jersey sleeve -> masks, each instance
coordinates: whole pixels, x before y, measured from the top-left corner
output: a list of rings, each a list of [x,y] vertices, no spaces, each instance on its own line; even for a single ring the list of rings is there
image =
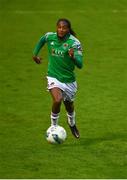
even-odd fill
[[[48,37],[51,36],[49,35],[53,33],[51,32],[46,33],[44,36],[42,36],[36,45],[34,49],[33,54],[35,56],[37,56],[40,50],[45,44],[48,40]]]
[[[83,66],[83,59],[82,48],[80,42],[75,42],[72,46],[72,47],[74,50],[74,60],[75,64],[78,68],[82,68]]]
[[[46,42],[46,36],[44,36],[46,35],[42,36],[36,45],[34,49],[33,54],[35,56],[37,56],[40,50],[44,45]]]

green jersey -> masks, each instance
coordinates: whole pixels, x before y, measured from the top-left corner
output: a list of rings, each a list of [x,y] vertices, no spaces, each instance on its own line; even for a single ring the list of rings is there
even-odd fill
[[[59,39],[59,38],[57,35],[57,33],[50,32],[48,33],[47,33],[43,36],[41,38],[35,48],[33,54],[35,56],[37,56],[41,48],[47,43],[49,60],[48,67],[48,76],[53,77],[60,81],[60,82],[67,83],[73,82],[75,81],[75,77],[74,70],[76,65],[78,68],[82,68],[83,65],[82,60],[82,50],[81,45],[78,39],[73,36],[74,35],[68,34],[64,39],[64,40]],[[70,57],[68,52],[72,47],[74,50],[74,55],[73,59]]]

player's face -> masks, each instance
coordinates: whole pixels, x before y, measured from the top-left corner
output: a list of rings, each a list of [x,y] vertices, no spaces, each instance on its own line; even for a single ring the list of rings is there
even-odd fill
[[[58,37],[62,38],[67,34],[69,33],[69,29],[67,23],[63,21],[60,21],[58,25],[57,26],[57,33]]]

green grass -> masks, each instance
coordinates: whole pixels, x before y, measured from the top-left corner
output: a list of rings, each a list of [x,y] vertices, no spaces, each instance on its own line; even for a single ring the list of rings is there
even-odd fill
[[[36,0],[0,0],[0,178],[14,178],[18,179],[23,178],[53,178],[57,179],[60,178],[81,178],[109,178],[111,179],[116,178],[123,179],[127,178],[127,95],[126,97],[127,88],[127,25],[126,21],[127,17],[127,0]],[[56,31],[55,23],[59,17],[65,17],[70,19],[73,27],[83,45],[84,51],[84,67],[81,71],[76,69],[77,79],[79,87],[75,103],[77,118],[77,123],[82,137],[78,140],[73,138],[66,123],[66,116],[64,107],[62,105],[60,120],[60,125],[64,126],[69,136],[63,145],[51,145],[46,142],[45,137],[45,132],[50,123],[51,98],[46,89],[47,53],[46,47],[42,50],[43,63],[39,66],[32,62],[32,52],[34,47],[40,36],[49,31]]]

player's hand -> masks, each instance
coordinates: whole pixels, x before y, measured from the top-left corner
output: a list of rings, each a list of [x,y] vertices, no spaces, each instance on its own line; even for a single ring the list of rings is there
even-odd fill
[[[73,58],[74,58],[74,49],[72,47],[71,50],[70,48],[68,52],[70,57]]]
[[[41,58],[37,56],[33,56],[33,60],[38,64],[42,63],[41,62]]]

